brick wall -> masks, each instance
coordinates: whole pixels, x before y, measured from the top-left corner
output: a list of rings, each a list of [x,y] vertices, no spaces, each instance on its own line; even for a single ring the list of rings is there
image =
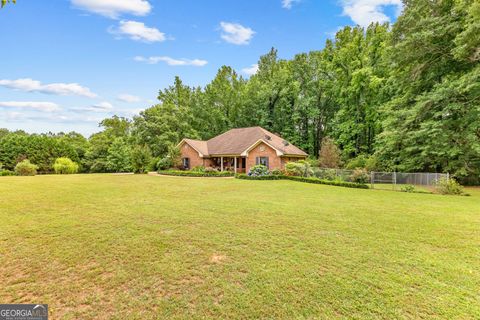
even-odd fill
[[[195,167],[198,166],[203,166],[204,164],[204,159],[199,156],[199,153],[188,144],[187,143],[183,143],[183,144],[180,148],[181,154],[181,158],[189,158],[190,160],[190,169]]]
[[[256,165],[256,157],[269,157],[269,169],[271,170],[278,169],[282,169],[282,159],[277,155],[275,150],[269,146],[263,143],[261,143],[249,152],[246,162],[246,172],[250,171],[250,168]]]

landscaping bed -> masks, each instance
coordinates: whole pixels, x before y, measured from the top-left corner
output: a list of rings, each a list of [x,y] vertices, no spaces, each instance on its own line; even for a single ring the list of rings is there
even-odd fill
[[[221,172],[215,171],[192,171],[172,170],[160,170],[157,174],[175,176],[197,177],[233,177],[234,173],[226,171]]]
[[[238,179],[251,180],[289,180],[307,183],[329,185],[344,187],[363,189],[369,189],[368,185],[360,183],[347,182],[343,181],[333,181],[315,178],[309,177],[288,176],[282,175],[277,175],[255,176],[250,176],[246,174],[238,174],[234,176]]]

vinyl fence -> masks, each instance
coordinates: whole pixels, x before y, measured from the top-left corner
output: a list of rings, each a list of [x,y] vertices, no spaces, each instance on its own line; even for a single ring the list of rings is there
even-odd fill
[[[322,179],[347,181],[352,182],[361,182],[370,184],[372,188],[381,189],[391,189],[395,190],[400,188],[405,185],[410,185],[428,189],[429,187],[433,187],[440,179],[448,179],[450,178],[448,173],[414,173],[392,172],[370,172],[355,170],[335,169],[313,168],[313,175]]]

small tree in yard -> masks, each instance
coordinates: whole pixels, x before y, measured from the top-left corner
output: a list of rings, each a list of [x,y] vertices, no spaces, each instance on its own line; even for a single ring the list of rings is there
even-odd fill
[[[36,165],[31,163],[28,159],[25,159],[17,164],[15,167],[15,172],[17,175],[24,176],[33,176],[37,174],[38,165],[37,167]]]
[[[131,151],[129,146],[123,138],[116,138],[108,149],[107,162],[107,167],[109,171],[116,172],[129,172],[132,170],[131,161]]]
[[[327,137],[322,140],[321,149],[319,153],[319,161],[320,167],[327,168],[339,168],[341,164],[340,150],[337,146],[332,139]]]
[[[133,149],[132,156],[132,163],[133,169],[135,173],[146,173],[149,169],[150,163],[151,165],[152,155],[150,149],[146,146],[137,146]]]
[[[74,162],[70,159],[66,157],[62,157],[56,159],[54,164],[53,167],[56,174],[74,174],[78,172],[78,168],[79,168],[78,164]]]
[[[176,146],[171,145],[171,146],[168,147],[168,154],[167,156],[169,159],[172,167],[180,167],[181,163],[181,153],[180,149]]]

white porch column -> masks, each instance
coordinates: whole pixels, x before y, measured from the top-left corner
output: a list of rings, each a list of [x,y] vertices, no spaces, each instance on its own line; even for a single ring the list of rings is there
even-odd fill
[[[224,169],[224,162],[223,164],[224,159],[225,158],[221,157],[221,170],[223,173]]]
[[[234,160],[234,171],[236,175],[237,172],[237,157],[235,157]]]

